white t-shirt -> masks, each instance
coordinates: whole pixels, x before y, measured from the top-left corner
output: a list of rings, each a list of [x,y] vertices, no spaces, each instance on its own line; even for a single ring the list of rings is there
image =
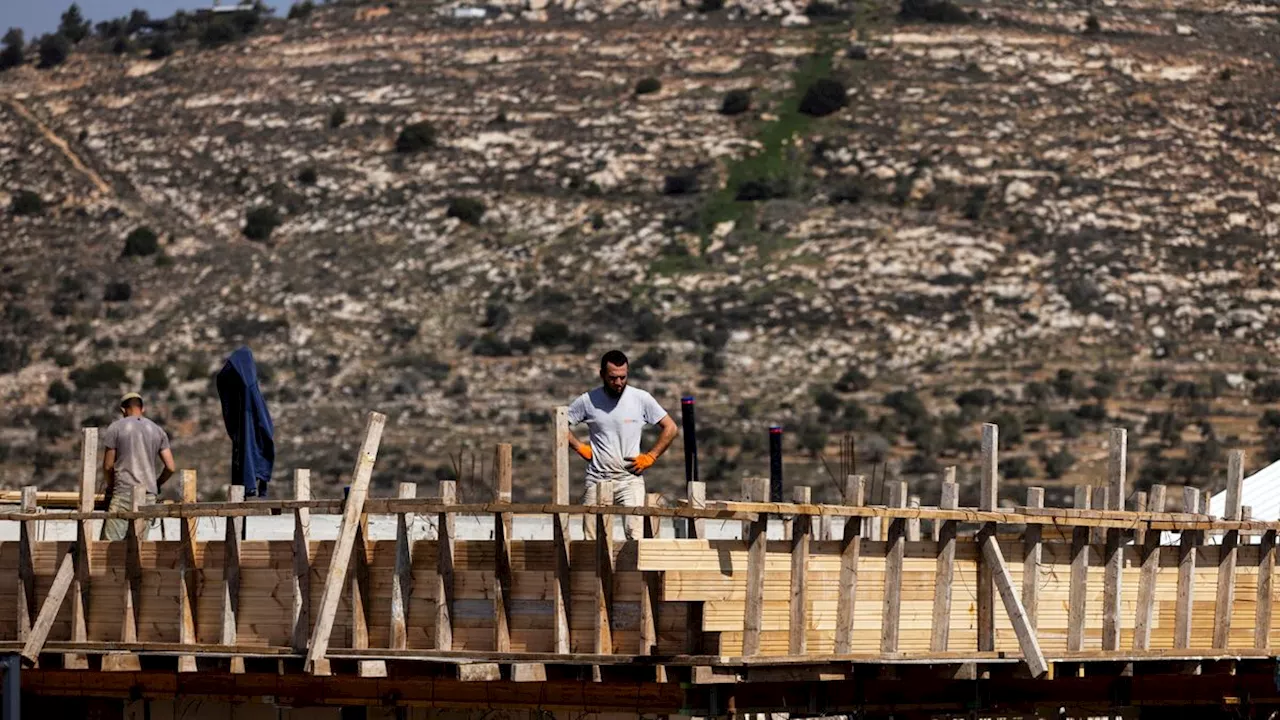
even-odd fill
[[[628,386],[618,398],[611,397],[603,387],[598,387],[578,397],[569,407],[568,419],[571,426],[584,422],[588,425],[593,456],[586,469],[586,483],[592,483],[604,480],[626,480],[638,477],[626,470],[626,463],[623,458],[639,455],[642,431],[645,426],[659,423],[668,414],[647,391]]]

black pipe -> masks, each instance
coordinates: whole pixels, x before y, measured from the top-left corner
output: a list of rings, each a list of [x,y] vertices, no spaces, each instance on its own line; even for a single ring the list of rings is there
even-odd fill
[[[684,396],[681,401],[686,483],[695,482],[699,479],[697,451],[695,408],[694,396]]]
[[[782,503],[783,493],[782,436],[783,431],[781,426],[771,426],[769,430],[770,465],[770,502]]]
[[[4,674],[2,696],[0,703],[3,707],[0,716],[4,720],[21,720],[20,702],[21,686],[21,662],[19,654],[11,654],[4,657],[3,662]]]

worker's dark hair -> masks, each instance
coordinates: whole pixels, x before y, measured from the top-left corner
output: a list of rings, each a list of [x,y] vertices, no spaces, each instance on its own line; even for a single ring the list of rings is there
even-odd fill
[[[144,407],[143,401],[139,398],[133,397],[135,398],[130,398],[121,403],[121,408],[128,410],[133,407],[142,408]]]
[[[607,364],[611,364],[617,366],[627,365],[629,361],[626,355],[619,350],[614,349],[609,351],[602,356],[600,363],[600,371],[604,372]]]

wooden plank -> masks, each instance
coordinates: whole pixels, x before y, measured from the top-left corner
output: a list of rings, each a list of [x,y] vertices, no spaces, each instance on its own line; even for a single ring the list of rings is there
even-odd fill
[[[835,645],[835,652],[842,654],[851,652],[853,647],[854,625],[859,560],[863,520],[857,517],[851,517],[846,519],[840,549],[840,568]],[[864,503],[865,485],[865,478],[859,474],[846,477],[843,500],[846,505],[860,506]]]
[[[368,514],[362,512],[356,525],[356,532],[351,554],[349,581],[349,603],[351,610],[351,648],[359,650],[368,649],[370,645],[369,618],[369,610],[372,604],[370,586]],[[357,676],[362,677],[387,677],[385,661],[377,660],[362,660],[357,662]]]
[[[603,514],[596,516],[595,559],[595,612],[593,616],[593,652],[600,654],[613,654],[613,643],[611,615],[613,606],[614,584],[614,556],[612,546],[612,526],[611,517]],[[597,486],[597,505],[612,505],[613,493],[612,482],[600,481]]]
[[[809,612],[807,597],[807,570],[812,532],[812,516],[802,515],[794,517],[790,552],[791,566],[791,590],[789,606],[789,653],[793,655],[804,655],[807,651],[807,636]],[[797,503],[808,504],[811,498],[811,489],[807,487],[795,487],[793,500]]]
[[[685,649],[688,654],[701,654],[703,650],[703,603],[687,603],[686,608]],[[686,484],[686,493],[689,508],[706,509],[706,484],[701,481],[691,481]],[[691,518],[685,522],[686,534],[690,539],[704,539],[706,535],[705,519]],[[700,671],[695,667],[695,674]]]
[[[957,526],[955,521],[943,521],[935,525],[938,530],[938,551],[936,565],[933,608],[931,625],[930,648],[932,652],[946,652],[949,642],[950,624],[956,545],[956,534]],[[943,482],[939,507],[951,509],[958,506],[958,485],[954,482]]]
[[[196,619],[198,615],[197,605],[201,590],[201,571],[197,551],[197,518],[180,518],[179,589],[179,642],[185,645],[194,645],[197,640]],[[180,471],[180,498],[182,506],[198,502],[197,472],[191,468]],[[195,655],[183,655],[178,658],[178,672],[195,672],[198,670]]]
[[[28,637],[38,609],[36,597],[36,580],[33,557],[33,548],[38,539],[36,528],[36,521],[25,521],[20,524],[17,601],[17,639],[24,642]],[[37,489],[33,486],[23,486],[21,493],[21,509],[26,512],[35,512],[37,508]]]
[[[553,486],[552,503],[566,505],[570,503],[569,484],[569,454],[568,438],[569,434],[568,411],[568,406],[555,406],[554,411],[554,420],[552,425],[553,447],[552,467],[553,471]]]
[[[570,554],[569,515],[557,513],[552,516],[555,559],[555,570],[552,576],[553,648],[556,653],[567,654],[571,652],[570,611],[571,604],[570,583],[571,572]],[[553,434],[553,478],[552,501],[557,504],[569,504],[568,411],[567,406],[557,406],[554,413]]]
[[[885,585],[882,610],[881,642],[880,646],[883,653],[893,653],[899,650],[902,597],[902,584],[903,562],[905,555],[906,519],[894,519],[889,522],[886,548]],[[905,507],[907,500],[907,483],[900,481],[889,484],[889,506],[894,507]]]
[[[437,518],[437,567],[435,592],[436,604],[436,615],[434,645],[434,649],[448,651],[453,649],[453,625],[455,594],[455,546],[456,530],[454,515],[447,511],[439,514]],[[456,481],[443,479],[440,483],[440,495],[442,503],[446,507],[456,502]]]
[[[746,538],[748,557],[746,589],[746,600],[744,614],[743,656],[752,656],[760,654],[761,634],[763,623],[764,597],[764,578],[766,554],[768,515],[763,513],[751,523]],[[753,497],[768,496],[768,478],[751,478],[747,480],[749,491]]]
[[[1273,583],[1276,561],[1277,530],[1266,531],[1260,541],[1256,597],[1255,626],[1255,648],[1262,649],[1269,648],[1272,623],[1273,591]]]
[[[1197,558],[1197,548],[1200,542],[1199,531],[1185,531],[1181,534],[1179,553],[1179,569],[1175,613],[1174,647],[1180,649],[1189,648],[1192,629],[1192,616],[1194,596],[1194,577]],[[1184,510],[1188,512],[1199,512],[1201,499],[1199,489],[1184,485],[1183,492]]]
[[[663,572],[645,572],[643,576],[643,585],[641,597],[640,642],[637,654],[643,656],[658,654],[658,628],[662,619],[658,612],[662,608],[663,584]],[[648,517],[644,524],[644,538],[653,539],[660,537],[661,522],[659,517]],[[646,496],[646,506],[655,506],[662,504],[662,494],[649,492]],[[655,681],[661,683],[668,680],[665,666],[659,665],[655,669]]]
[[[993,651],[995,646],[994,603],[994,583],[993,570],[989,565],[984,555],[979,561],[979,569],[976,592],[977,598],[977,641],[979,651]],[[979,510],[993,511],[998,507],[998,425],[987,423],[982,425],[981,454],[981,472]],[[985,531],[992,535],[996,532],[994,523],[990,523],[985,526]]]
[[[1038,616],[1040,577],[1040,568],[1042,553],[1042,526],[1028,524],[1023,533],[1024,553],[1022,587],[1022,603],[1028,622],[1033,630],[1038,629]],[[1043,508],[1044,498],[1044,489],[1039,487],[1028,487],[1026,505],[1036,508]]]
[[[1086,619],[1086,600],[1090,545],[1090,530],[1085,527],[1073,528],[1071,551],[1071,564],[1068,609],[1068,634],[1067,645],[1069,652],[1082,650]],[[1075,489],[1075,508],[1088,508],[1091,501],[1091,487],[1078,485]]]
[[[996,586],[1019,643],[1020,649],[1032,676],[1038,678],[1047,674],[1049,668],[1040,647],[1034,630],[1028,622],[998,544],[993,533],[984,532],[981,542],[983,555],[988,565],[992,567]]]
[[[301,653],[306,652],[310,629],[311,591],[310,508],[296,508],[294,512],[294,529],[292,549],[292,563],[291,644],[295,651]],[[296,469],[293,478],[293,498],[302,501],[311,499],[310,474],[309,469]]]
[[[706,509],[706,483],[701,481],[692,481],[687,484],[687,496],[689,508]],[[702,518],[691,518],[688,522],[688,538],[706,538],[705,524],[706,520]]]
[[[1159,532],[1146,533],[1142,546],[1142,561],[1134,633],[1133,648],[1140,650],[1149,650],[1151,631],[1154,623],[1155,603],[1160,557],[1160,543],[1161,537]],[[1159,511],[1164,510],[1166,489],[1164,485],[1153,485],[1147,498],[1147,507]]]
[[[1235,591],[1239,533],[1233,530],[1224,533],[1219,551],[1219,562],[1214,624],[1213,647],[1218,650],[1228,647]],[[1228,456],[1228,471],[1224,519],[1237,520],[1241,518],[1242,489],[1244,474],[1244,453],[1240,450],[1231,450]]]
[[[908,518],[906,528],[906,540],[909,542],[918,542],[921,538],[921,522],[919,518]],[[921,505],[921,500],[919,496],[913,495],[908,498],[906,507],[910,509],[919,510]]]
[[[1114,651],[1119,649],[1120,635],[1120,616],[1124,552],[1122,530],[1112,528],[1106,530],[1104,553],[1103,627],[1102,638],[1102,650]],[[1112,428],[1109,435],[1108,476],[1108,500],[1107,509],[1121,511],[1125,510],[1127,439],[1127,431],[1123,428]]]
[[[408,610],[413,590],[412,559],[412,516],[401,513],[396,515],[396,543],[395,566],[392,578],[391,598],[390,647],[394,649],[407,649],[407,638]],[[401,482],[398,487],[398,498],[414,498],[417,493],[417,484],[410,482]]]
[[[512,586],[511,547],[512,513],[495,513],[494,518],[494,585],[493,589],[495,648],[498,652],[508,652],[511,648],[510,630],[511,626],[511,598]],[[512,448],[510,444],[497,444],[494,461],[496,485],[495,493],[497,502],[511,503],[512,495]]]
[[[68,591],[75,582],[76,566],[76,554],[73,548],[63,556],[49,591],[26,640],[21,653],[24,660],[29,664],[35,663],[43,647]],[[73,657],[85,657],[77,654]]]
[[[1147,511],[1149,506],[1148,493],[1141,491],[1134,493],[1134,511],[1137,513],[1142,513]],[[1134,545],[1140,547],[1145,545],[1145,538],[1146,532],[1144,526],[1140,525],[1134,530],[1133,541]]]
[[[90,545],[96,536],[92,521],[82,520],[77,523],[77,540],[75,546],[75,575],[71,588],[71,620],[72,628],[71,639],[74,643],[87,641],[87,615],[90,604]],[[79,482],[79,511],[88,512],[93,510],[98,469],[98,427],[82,428],[81,467]],[[88,669],[87,657],[82,654],[70,653],[63,656],[63,669],[79,670]]]
[[[342,519],[333,551],[306,659],[306,669],[311,672],[323,671],[323,667],[317,662],[325,658],[340,600],[341,591],[345,587],[349,563],[365,501],[379,443],[386,418],[381,413],[371,412],[369,416],[362,445],[356,460]]]
[[[240,601],[240,548],[244,519],[239,517],[228,517],[225,522],[222,589],[222,608],[220,630],[220,644],[232,646],[237,644],[238,621],[238,613]],[[241,485],[231,485],[228,491],[229,502],[240,502],[244,500],[245,488]],[[243,657],[231,657],[228,670],[232,673],[243,673],[245,670]]]

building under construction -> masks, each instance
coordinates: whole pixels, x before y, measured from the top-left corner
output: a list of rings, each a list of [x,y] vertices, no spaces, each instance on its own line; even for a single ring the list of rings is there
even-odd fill
[[[638,508],[570,505],[566,414],[560,408],[545,450],[555,471],[551,504],[512,504],[511,447],[495,448],[494,502],[459,503],[453,481],[425,489],[405,482],[395,498],[368,496],[384,418],[371,413],[345,498],[311,498],[307,471],[295,473],[292,500],[246,500],[233,489],[228,502],[196,503],[196,472],[180,473],[182,501],[113,514],[94,510],[98,457],[96,429],[84,430],[80,488],[70,509],[45,508],[33,487],[22,491],[18,508],[0,515],[15,540],[0,542],[0,562],[16,581],[0,592],[0,650],[6,653],[5,716],[181,718],[413,717],[463,714],[717,716],[751,713],[882,718],[1009,717],[1266,717],[1280,705],[1280,668],[1272,648],[1276,533],[1280,523],[1252,521],[1239,501],[1244,457],[1234,453],[1227,472],[1228,501],[1222,518],[1202,514],[1197,489],[1156,487],[1131,499],[1125,483],[1125,431],[1112,431],[1108,478],[1077,490],[1072,508],[1045,508],[1041,489],[1031,488],[1020,508],[997,507],[997,427],[984,425],[978,507],[960,507],[953,474],[943,480],[937,508],[910,501],[904,483],[891,483],[885,505],[867,504],[861,476],[847,477],[841,504],[811,504],[807,488],[792,488],[791,503],[769,502],[768,479],[746,481],[744,498],[707,498],[703,484],[692,481],[682,503]],[[109,516],[132,520],[126,541],[98,542],[98,525]],[[617,524],[640,517],[644,539],[623,540]],[[292,534],[256,532],[270,518],[291,524]],[[157,520],[166,533],[145,532]]]

